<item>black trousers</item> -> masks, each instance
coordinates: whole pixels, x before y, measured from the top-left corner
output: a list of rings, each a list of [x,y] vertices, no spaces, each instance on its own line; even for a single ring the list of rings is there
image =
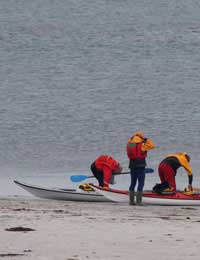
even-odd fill
[[[97,170],[96,165],[95,167],[95,163],[94,161],[91,165],[91,170],[93,174],[98,181],[99,182],[99,186],[102,186],[103,188],[104,184],[104,175],[102,171]]]

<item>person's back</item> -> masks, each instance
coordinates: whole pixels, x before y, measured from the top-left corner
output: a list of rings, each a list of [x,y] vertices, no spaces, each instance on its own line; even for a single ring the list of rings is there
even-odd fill
[[[169,165],[173,168],[175,172],[176,172],[179,167],[181,167],[181,165],[177,158],[173,156],[169,156],[165,158],[162,160],[162,163]]]
[[[105,187],[109,187],[109,183],[111,179],[113,173],[119,173],[122,171],[122,167],[121,167],[119,162],[114,159],[113,157],[106,155],[100,155],[100,156],[96,158],[96,159],[91,165],[91,170],[93,174],[97,179],[99,183],[99,186]]]
[[[155,146],[152,140],[148,138],[144,137],[143,133],[139,131],[140,132],[137,132],[129,139],[126,147],[127,155],[129,159],[129,167],[131,171],[131,183],[129,189],[129,199],[130,205],[134,205],[135,204],[134,197],[135,191],[135,187],[138,180],[138,185],[136,198],[136,202],[137,204],[141,204],[142,198],[142,194],[144,185],[145,177],[145,171],[147,152],[155,147]]]
[[[98,170],[102,170],[105,168],[103,167],[107,167],[109,168],[113,171],[119,164],[115,159],[110,156],[106,155],[102,155],[98,157],[95,161],[96,166]]]
[[[128,159],[129,157],[129,168],[132,169],[137,168],[141,168],[146,166],[146,163],[147,151],[153,149],[155,146],[152,140],[148,138],[145,138],[143,133],[141,132],[136,132],[136,134],[131,137],[128,141],[126,148]]]

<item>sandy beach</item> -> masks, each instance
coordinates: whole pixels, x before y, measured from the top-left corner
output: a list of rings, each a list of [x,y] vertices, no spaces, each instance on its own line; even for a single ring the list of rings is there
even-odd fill
[[[200,244],[199,235],[200,207],[135,206],[130,206],[125,204],[105,203],[85,203],[48,200],[29,198],[15,197],[17,198],[0,198],[0,258],[5,259],[27,260],[31,259],[38,260],[72,260],[93,259],[111,260],[122,259],[127,260],[138,259],[161,260],[178,259],[196,260],[199,259],[199,250]]]

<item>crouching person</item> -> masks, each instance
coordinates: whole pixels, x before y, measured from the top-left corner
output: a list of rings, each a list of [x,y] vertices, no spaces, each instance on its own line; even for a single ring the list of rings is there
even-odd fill
[[[113,184],[112,183],[114,175],[115,174],[121,173],[122,169],[122,168],[119,162],[114,159],[113,157],[106,155],[100,155],[91,165],[91,170],[93,174],[98,181],[100,186],[106,189],[110,188],[109,187],[109,183]]]
[[[158,170],[159,175],[161,182],[162,183],[166,183],[170,186],[165,188],[167,189],[162,190],[165,191],[176,192],[176,182],[175,178],[177,173],[177,170],[181,167],[183,167],[186,171],[188,175],[188,190],[192,190],[192,186],[193,176],[192,169],[190,165],[190,157],[188,154],[181,152],[183,153],[178,153],[170,154],[163,159],[159,165]]]

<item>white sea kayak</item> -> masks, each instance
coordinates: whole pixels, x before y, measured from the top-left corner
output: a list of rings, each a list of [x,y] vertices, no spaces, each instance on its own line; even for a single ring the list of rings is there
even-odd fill
[[[25,183],[20,181],[14,180],[14,184],[15,183],[28,192],[37,197],[43,198],[46,199],[63,200],[68,201],[78,201],[99,202],[106,202],[111,201],[102,195],[97,192],[93,189],[87,191],[80,188],[75,189],[71,189],[51,188],[37,186]]]

